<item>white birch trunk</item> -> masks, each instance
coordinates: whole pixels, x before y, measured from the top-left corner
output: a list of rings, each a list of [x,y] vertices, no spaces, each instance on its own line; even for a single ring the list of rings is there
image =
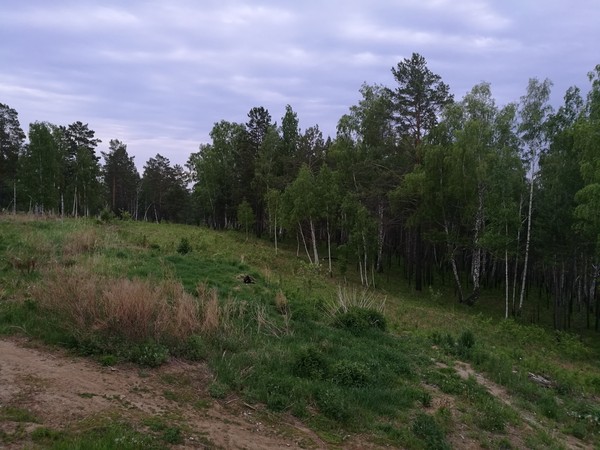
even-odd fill
[[[454,255],[454,249],[450,241],[448,225],[445,221],[444,226],[446,237],[448,253],[450,258],[451,265],[459,297],[459,302],[461,303],[464,301],[461,282],[460,281],[459,273],[458,272]]]
[[[378,206],[378,216],[379,220],[378,227],[378,238],[377,259],[376,263],[377,265],[376,269],[378,273],[382,272],[383,268],[383,261],[382,261],[384,241],[385,237],[384,218],[384,207],[383,202],[380,202]]]
[[[312,219],[313,218],[309,218],[309,222],[310,226],[311,236],[313,251],[314,256],[313,263],[318,266],[319,264],[319,258],[317,246],[315,230],[314,223]]]
[[[534,165],[536,154],[535,149],[533,152],[531,172],[529,199],[529,205],[527,225],[526,245],[525,249],[524,266],[522,276],[522,283],[518,310],[518,314],[521,313],[523,304],[526,286],[528,265],[529,251],[531,236],[532,208],[533,201],[534,179]]]
[[[310,254],[302,228],[301,224],[298,221],[298,224],[302,239],[307,256],[311,265],[312,263],[313,265],[313,261]]]

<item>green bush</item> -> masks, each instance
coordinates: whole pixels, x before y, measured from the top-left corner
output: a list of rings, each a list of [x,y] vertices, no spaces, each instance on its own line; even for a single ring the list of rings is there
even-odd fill
[[[333,325],[338,328],[345,329],[356,335],[362,334],[368,330],[373,329],[382,331],[386,331],[386,320],[382,313],[375,310],[356,307],[351,307],[345,312],[341,312],[336,315],[334,319]]]
[[[341,422],[347,422],[351,416],[348,403],[340,390],[336,388],[323,388],[318,391],[316,395],[316,403],[321,413],[328,418]]]
[[[413,422],[412,427],[413,433],[425,443],[425,448],[433,450],[433,449],[440,450],[451,449],[451,447],[447,441],[443,430],[437,422],[434,417],[424,413],[418,413]]]
[[[188,338],[183,353],[189,359],[193,361],[201,361],[206,359],[208,355],[208,350],[207,345],[202,337],[198,335],[193,335]]]
[[[183,255],[191,252],[192,251],[192,247],[188,239],[184,237],[182,237],[178,245],[177,250],[178,253]]]
[[[130,360],[143,366],[152,367],[158,367],[167,361],[169,357],[169,350],[165,347],[159,344],[153,343],[147,343],[133,347],[130,352]]]
[[[350,387],[363,387],[369,384],[370,378],[368,368],[363,364],[357,362],[343,360],[335,363],[331,370],[331,378],[334,383],[341,386]]]
[[[313,347],[310,347],[301,349],[294,359],[292,369],[293,374],[299,377],[313,379],[322,379],[328,372],[328,364],[326,359],[321,352]]]
[[[215,381],[209,385],[208,390],[211,397],[218,399],[222,399],[226,397],[227,393],[229,390],[228,386],[224,384],[217,381]]]

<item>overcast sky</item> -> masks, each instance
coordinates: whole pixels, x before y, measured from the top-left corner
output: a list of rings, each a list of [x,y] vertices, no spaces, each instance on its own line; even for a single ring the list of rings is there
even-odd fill
[[[199,145],[210,141],[208,135],[215,121],[247,122],[247,112],[254,106],[265,106],[279,123],[287,103],[297,112],[302,130],[318,123],[324,134],[334,136],[337,119],[359,100],[359,88],[363,82],[394,86],[391,68],[414,52],[424,55],[432,72],[440,74],[458,100],[480,81],[488,81],[499,106],[520,99],[530,77],[553,80],[553,104],[559,105],[568,86],[576,85],[588,91],[587,73],[600,63],[600,0],[266,0],[251,2],[220,0],[110,1],[0,0],[0,102],[17,110],[22,128],[27,132],[29,123],[40,120],[65,126],[78,120],[88,124],[103,142],[98,149],[107,151],[110,138],[125,142],[139,169],[158,153],[181,165]]]

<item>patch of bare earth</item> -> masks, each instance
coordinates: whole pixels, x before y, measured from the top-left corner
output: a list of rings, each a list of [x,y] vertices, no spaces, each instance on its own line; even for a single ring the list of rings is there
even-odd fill
[[[246,404],[234,397],[218,401],[211,399],[206,390],[213,378],[205,366],[176,360],[158,369],[141,370],[134,365],[121,365],[115,368],[103,367],[92,361],[72,356],[62,350],[31,348],[26,340],[0,340],[0,408],[17,408],[29,411],[38,419],[37,423],[24,423],[24,432],[5,445],[7,449],[24,448],[29,442],[29,433],[39,426],[55,429],[76,430],[103,417],[117,417],[141,426],[143,419],[154,416],[165,417],[175,420],[184,432],[185,443],[176,448],[272,449],[291,448],[326,448],[318,436],[292,417],[273,416],[259,407]],[[13,434],[16,424],[8,419],[2,420],[0,414],[0,433]]]
[[[455,371],[461,378],[466,379],[472,377],[494,397],[517,412],[523,420],[523,424],[520,430],[512,426],[507,427],[507,438],[515,448],[525,448],[527,447],[523,439],[525,433],[533,432],[534,429],[544,427],[531,412],[524,410],[516,405],[511,396],[504,387],[490,380],[480,373],[476,372],[468,363],[458,361],[454,366]],[[593,449],[594,447],[572,436],[560,434],[560,438],[569,449]]]

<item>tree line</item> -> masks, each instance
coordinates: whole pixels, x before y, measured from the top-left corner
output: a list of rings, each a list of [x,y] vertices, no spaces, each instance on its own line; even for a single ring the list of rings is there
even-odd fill
[[[361,100],[339,119],[335,139],[325,138],[317,125],[301,130],[297,114],[288,104],[279,125],[264,107],[251,108],[246,124],[221,120],[210,130],[210,143],[202,144],[181,168],[159,154],[147,161],[140,176],[124,142],[111,139],[101,165],[94,131],[80,121],[64,127],[41,121],[30,124],[27,143],[15,110],[0,103],[0,207],[7,210],[91,217],[105,210],[117,216],[143,220],[195,223],[218,229],[234,228],[272,239],[276,251],[281,239],[296,243],[298,252],[311,264],[331,272],[334,258],[342,274],[353,267],[366,287],[374,284],[375,274],[397,267],[416,290],[442,283],[452,283],[458,301],[473,305],[478,301],[482,288],[503,288],[505,317],[521,315],[526,301],[535,302],[534,314],[544,307],[552,312],[555,329],[567,329],[581,325],[600,330],[600,299],[596,287],[600,272],[600,64],[589,74],[590,88],[585,96],[577,86],[568,89],[558,110],[550,106],[551,81],[531,79],[519,101],[498,107],[488,83],[477,84],[461,100],[455,100],[448,85],[427,67],[426,59],[415,53],[392,68],[394,87],[364,83],[360,89]]]

